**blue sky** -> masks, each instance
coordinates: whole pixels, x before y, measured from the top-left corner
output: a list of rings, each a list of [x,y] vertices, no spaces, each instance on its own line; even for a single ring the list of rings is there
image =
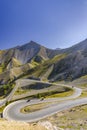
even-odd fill
[[[0,0],[0,49],[4,49],[27,43],[31,40],[38,42],[40,44],[45,46],[49,48],[65,48],[73,45],[87,38],[87,0]]]

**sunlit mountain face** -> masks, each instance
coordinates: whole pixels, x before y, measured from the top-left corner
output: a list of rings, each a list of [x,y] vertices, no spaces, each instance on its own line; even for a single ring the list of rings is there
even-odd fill
[[[50,68],[52,69],[47,77],[47,79],[52,80],[73,80],[83,75],[87,74],[87,39],[69,48],[63,49],[55,49],[55,50],[47,48],[33,41],[31,41],[28,43],[21,46],[14,47],[7,50],[1,50],[0,53],[0,70],[1,68],[0,77],[0,81],[2,82],[6,82],[11,79],[14,79],[14,77],[18,78],[19,76],[24,74],[27,75],[31,72],[31,73],[37,77],[41,77],[41,75],[47,75],[45,74]],[[38,73],[37,72],[39,67],[41,68]]]

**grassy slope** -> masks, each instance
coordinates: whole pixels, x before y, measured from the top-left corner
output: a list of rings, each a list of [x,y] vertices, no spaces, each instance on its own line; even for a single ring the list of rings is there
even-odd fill
[[[83,76],[77,79],[72,82],[73,83],[77,85],[83,89],[87,87],[87,75],[86,75],[84,76]]]
[[[87,130],[87,105],[85,105],[76,107],[70,109],[56,114],[52,116],[45,119],[46,120],[50,121],[52,124],[56,124],[56,126],[63,128],[65,129],[63,130]]]
[[[3,71],[3,65],[0,65],[0,75]],[[0,57],[1,59],[2,55],[5,51],[4,50],[0,50]]]
[[[17,58],[12,58],[12,65],[13,67],[17,67],[22,65],[19,60],[15,59]]]
[[[23,122],[22,123],[20,122],[10,121],[12,122],[8,121],[0,120],[0,130],[46,130],[46,128],[45,128],[39,124],[30,124]]]
[[[3,69],[0,65],[0,75],[3,71]]]
[[[38,103],[40,104],[29,105],[31,106],[26,106],[20,110],[22,112],[20,113],[25,113],[25,114],[33,112],[46,108],[49,104],[50,103]]]
[[[87,75],[86,75],[84,76],[83,76],[75,80],[70,83],[71,84],[78,87],[82,89],[82,93],[80,97],[87,97]]]
[[[69,90],[71,91],[68,91],[60,93],[53,94],[49,96],[46,97],[49,98],[56,98],[59,97],[57,98],[62,97],[66,97],[72,95],[74,91],[73,90]]]
[[[73,90],[69,89],[71,90],[65,91],[67,92],[62,92],[52,91],[45,94],[46,93],[39,94],[39,98],[43,99],[44,101],[44,98],[43,98],[45,95],[45,98],[55,98],[59,97],[57,98],[61,97],[65,97],[69,96],[73,94]],[[48,106],[48,105],[53,103],[54,102],[50,103],[41,103],[29,106],[27,106],[21,109],[21,112],[26,113],[28,113],[36,111],[44,108]],[[37,95],[38,97],[38,94]],[[47,95],[46,96],[46,94],[47,94]]]
[[[30,71],[27,75],[30,76],[28,75],[33,75],[37,77],[42,77],[46,72],[47,74],[48,69],[56,62],[57,62],[62,59],[66,57],[66,54],[62,54],[58,55],[51,59],[44,61],[45,62],[41,64],[36,66],[36,67],[31,70]],[[32,63],[35,64],[37,63]]]
[[[3,69],[3,66],[0,66],[0,71],[2,74],[1,76],[0,74],[0,77],[1,81],[4,77],[4,81],[6,81],[10,79],[14,79],[14,77],[19,77],[19,78],[31,76],[32,75],[38,77],[45,77],[46,80],[53,69],[52,65],[56,62],[64,58],[65,56],[66,58],[66,54],[61,54],[59,55],[58,55],[53,58],[49,60],[43,60],[43,61],[42,63],[38,63],[33,60],[32,61],[31,63],[27,64],[21,66],[21,63],[15,59],[12,60],[12,63],[14,67],[11,69],[9,70],[11,71],[6,71],[3,73],[2,73]],[[6,64],[5,67],[6,69]]]

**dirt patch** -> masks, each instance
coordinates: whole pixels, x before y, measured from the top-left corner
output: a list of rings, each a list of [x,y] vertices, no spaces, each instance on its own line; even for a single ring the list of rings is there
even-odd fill
[[[50,121],[50,122],[58,127],[64,128],[64,130],[87,130],[87,105],[83,105],[81,106],[75,107],[71,109],[61,112],[58,113],[52,116],[45,119],[46,120]]]
[[[46,128],[45,127],[38,124],[30,124],[23,122],[7,121],[1,121],[0,119],[0,130],[46,130]]]

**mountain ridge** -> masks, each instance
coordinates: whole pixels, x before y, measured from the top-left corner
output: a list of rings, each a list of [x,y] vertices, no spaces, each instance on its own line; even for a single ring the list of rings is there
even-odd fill
[[[23,65],[24,64],[30,61],[34,56],[39,55],[44,58],[48,59],[50,57],[50,53],[53,52],[53,53],[56,51],[46,48],[43,46],[35,42],[31,41],[30,42],[21,46],[19,46],[6,50],[4,50],[4,54],[1,56],[0,60],[1,62],[5,62],[7,60],[11,60],[11,57],[13,57],[20,61]]]
[[[33,76],[35,72],[36,73],[35,76],[43,77],[44,74],[46,78],[50,80],[63,80],[70,79],[70,77],[73,81],[74,79],[79,77],[79,76],[87,74],[87,39],[85,39],[85,40],[71,47],[65,49],[61,49],[55,50],[47,48],[33,41],[30,41],[29,43],[6,50],[1,50],[0,53],[0,67],[1,71],[0,78],[1,81],[4,80],[4,76],[6,82],[6,77],[8,75],[4,75],[9,73],[10,76],[11,74],[13,78],[21,75],[22,74],[28,73],[28,71],[35,67],[40,66],[41,69],[39,73],[38,69],[33,69],[36,70],[32,74]],[[49,73],[48,77],[46,77],[46,74],[49,69]],[[19,73],[15,73],[15,72],[17,69]],[[14,72],[13,75],[12,75],[11,71],[11,70]],[[7,79],[10,79],[11,77],[11,76],[8,78]],[[50,69],[50,67],[51,68],[51,72]],[[27,69],[26,67],[27,64]],[[50,66],[54,66],[52,67]],[[37,74],[38,72],[38,76]]]

